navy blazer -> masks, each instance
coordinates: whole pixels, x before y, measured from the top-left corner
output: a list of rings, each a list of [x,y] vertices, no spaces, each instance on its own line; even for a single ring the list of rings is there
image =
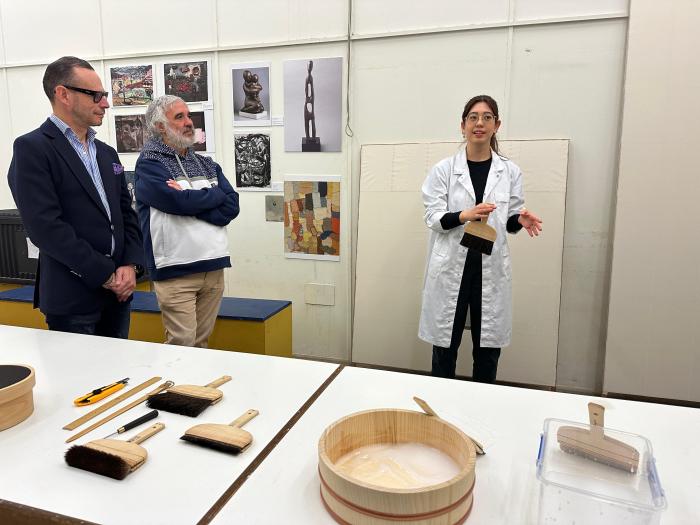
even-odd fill
[[[95,139],[97,161],[111,213],[111,222],[89,173],[67,139],[48,118],[39,128],[15,140],[8,176],[9,185],[23,222],[31,240],[40,250],[34,305],[44,313],[61,315],[90,313],[101,310],[108,301],[117,301],[114,293],[101,287],[117,267],[128,264],[144,265],[142,238],[137,217],[131,206],[131,198],[126,185],[123,168],[115,149]],[[110,256],[112,233],[115,241],[114,253]]]

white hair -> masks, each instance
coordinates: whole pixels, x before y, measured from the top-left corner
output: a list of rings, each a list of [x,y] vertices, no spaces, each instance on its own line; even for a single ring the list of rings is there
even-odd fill
[[[158,122],[167,127],[168,123],[165,113],[173,104],[179,101],[185,102],[181,98],[173,95],[163,95],[153,100],[148,107],[145,116],[146,129],[147,133],[150,138],[156,138],[160,139],[162,135],[161,131],[158,126]]]

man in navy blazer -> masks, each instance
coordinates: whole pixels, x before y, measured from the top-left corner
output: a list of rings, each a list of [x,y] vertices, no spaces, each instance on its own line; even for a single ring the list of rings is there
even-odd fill
[[[108,103],[101,80],[88,62],[75,57],[64,57],[48,65],[43,80],[43,86],[54,112],[39,128],[15,140],[8,179],[11,190],[29,237],[40,251],[34,303],[44,313],[49,329],[124,338],[128,337],[131,298],[136,282],[136,274],[143,266],[142,236],[126,184],[123,168],[115,149],[95,138],[94,126],[101,125]]]

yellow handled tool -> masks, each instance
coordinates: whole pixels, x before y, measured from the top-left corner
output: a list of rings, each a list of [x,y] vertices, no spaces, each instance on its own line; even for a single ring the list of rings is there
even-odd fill
[[[89,405],[107,397],[121,389],[127,384],[129,378],[124,378],[124,379],[96,389],[87,394],[81,396],[74,400],[74,405],[81,406]]]

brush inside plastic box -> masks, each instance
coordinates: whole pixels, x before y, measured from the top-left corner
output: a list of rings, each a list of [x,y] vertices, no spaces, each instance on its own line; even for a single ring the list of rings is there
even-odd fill
[[[557,432],[561,426],[570,426],[590,431],[591,425],[551,418],[545,420],[537,460],[537,474],[540,484],[538,524],[579,524],[608,523],[618,525],[658,525],[662,511],[666,508],[666,499],[656,469],[651,443],[645,437],[635,434],[604,428],[605,436],[621,441],[636,448],[639,452],[639,464],[636,472],[632,473],[582,456],[563,451],[557,440]]]

